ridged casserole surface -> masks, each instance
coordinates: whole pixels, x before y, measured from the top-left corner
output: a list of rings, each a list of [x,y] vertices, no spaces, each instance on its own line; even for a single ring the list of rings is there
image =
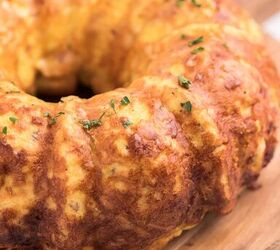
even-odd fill
[[[279,93],[279,79],[274,66],[264,48],[265,42],[256,24],[241,10],[229,1],[211,0],[184,1],[168,0],[71,0],[12,0],[1,0],[0,5],[0,70],[2,79],[0,83],[0,247],[22,249],[92,250],[109,249],[160,249],[171,239],[180,234],[183,229],[191,228],[200,222],[206,213],[214,211],[224,213],[231,211],[243,185],[251,187],[262,169],[272,158],[276,141],[275,135]],[[25,93],[32,93],[40,87],[45,89],[66,86],[75,81],[84,81],[98,91],[110,90],[119,86],[129,86],[104,93],[87,100],[72,96],[64,98],[57,104],[45,102]]]

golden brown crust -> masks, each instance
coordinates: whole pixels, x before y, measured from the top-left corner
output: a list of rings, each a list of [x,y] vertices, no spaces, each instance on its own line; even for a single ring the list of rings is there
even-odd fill
[[[6,74],[0,84],[0,248],[76,250],[123,249],[161,249],[169,240],[199,223],[207,212],[225,213],[232,210],[242,186],[252,186],[262,168],[268,164],[274,153],[279,93],[279,78],[275,68],[263,46],[263,38],[254,22],[242,11],[229,1],[200,0],[202,7],[196,7],[189,1],[181,1],[183,6],[177,6],[175,1],[156,0],[135,2],[130,0],[118,1],[76,1],[65,0],[58,4],[53,1],[3,1],[0,10],[0,24],[4,15],[11,30],[0,33],[7,40],[10,34],[16,37],[0,55],[0,68]],[[46,103],[19,90],[10,80],[14,80],[21,89],[31,92],[37,85],[32,83],[37,76],[45,89],[66,88],[65,80],[80,77],[100,91],[118,86],[121,82],[132,81],[129,87],[108,92],[86,100],[71,96],[63,99],[57,104]],[[202,36],[198,44],[191,46],[190,42]],[[183,86],[182,75],[191,82]]]

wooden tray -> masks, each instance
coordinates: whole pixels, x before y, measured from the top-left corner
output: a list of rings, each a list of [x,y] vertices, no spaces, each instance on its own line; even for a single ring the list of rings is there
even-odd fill
[[[170,243],[166,250],[280,250],[280,144],[275,153],[274,158],[267,168],[263,171],[259,181],[261,188],[255,191],[247,191],[243,192],[238,202],[237,206],[232,213],[224,216],[209,216],[204,220],[202,224],[193,229],[182,234],[183,235]],[[268,38],[268,47],[277,65],[280,73],[280,43],[274,41]]]

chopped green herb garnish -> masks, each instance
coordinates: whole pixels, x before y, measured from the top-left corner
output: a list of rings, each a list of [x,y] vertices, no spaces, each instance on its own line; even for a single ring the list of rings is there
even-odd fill
[[[182,7],[185,0],[177,0],[176,2],[176,6],[180,8]]]
[[[128,120],[123,121],[123,123],[122,123],[124,128],[126,128],[133,124],[130,120],[126,119]]]
[[[197,38],[188,42],[188,46],[191,47],[200,43],[204,41],[204,37],[202,36],[201,36]]]
[[[225,43],[223,43],[223,47],[227,49],[229,49],[228,45]]]
[[[8,131],[8,128],[5,126],[2,130],[2,134],[7,135]]]
[[[126,96],[124,97],[123,97],[121,101],[121,105],[125,106],[129,104],[130,102],[129,98]]]
[[[52,117],[52,116],[49,112],[45,112],[44,115],[44,117],[49,118],[48,124],[51,126],[56,124],[57,120],[58,117],[65,114],[64,112],[59,112],[56,116]]]
[[[82,124],[84,129],[88,130],[92,130],[90,129],[94,128],[98,127],[102,125],[102,119],[105,114],[105,111],[98,119],[88,120],[82,121],[81,124]]]
[[[197,1],[195,0],[191,0],[191,2],[194,6],[199,7],[201,7],[201,4],[197,3]]]
[[[184,34],[182,34],[181,37],[182,40],[184,40],[188,37]]]
[[[110,106],[114,111],[116,113],[115,105],[115,101],[113,98],[110,102]]]
[[[15,117],[9,117],[9,119],[14,125],[18,119]]]
[[[6,94],[11,94],[20,93],[20,91],[17,91],[13,90],[11,91],[6,91]]]
[[[51,117],[48,123],[50,126],[55,125],[57,121],[56,122],[56,118],[52,117]]]
[[[205,50],[204,47],[199,47],[191,51],[191,54],[195,55],[196,54]]]
[[[181,76],[178,77],[178,81],[179,85],[187,89],[189,89],[190,85],[191,85],[191,81],[189,80],[185,77],[181,75]]]
[[[44,115],[44,117],[51,117],[51,116],[49,112],[45,112]]]
[[[88,130],[89,130],[94,127],[98,127],[102,125],[102,121],[99,119],[93,119],[95,120],[91,120],[83,121],[83,127]]]
[[[188,111],[189,112],[193,111],[192,110],[192,105],[190,101],[188,101],[184,103],[181,103],[181,107],[185,109],[184,110]]]

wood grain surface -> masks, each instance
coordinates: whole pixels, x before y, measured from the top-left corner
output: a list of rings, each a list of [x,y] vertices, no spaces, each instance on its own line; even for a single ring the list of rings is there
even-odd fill
[[[241,195],[236,208],[230,214],[223,216],[210,215],[204,220],[202,224],[191,230],[184,232],[181,236],[170,243],[166,250],[280,250],[280,144],[279,144],[272,161],[263,172],[258,182],[262,186],[257,191],[244,191]],[[274,60],[278,65],[278,69],[280,73],[280,43],[267,38],[268,49]],[[280,131],[279,134],[278,138],[280,138]]]

